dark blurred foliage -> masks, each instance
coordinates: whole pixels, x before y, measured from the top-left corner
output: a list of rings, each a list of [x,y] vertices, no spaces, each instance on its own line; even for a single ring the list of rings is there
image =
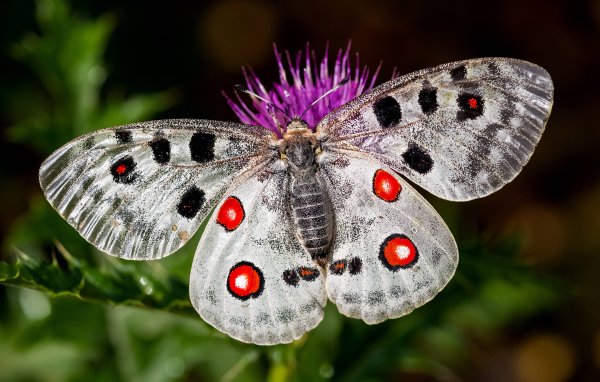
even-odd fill
[[[600,158],[598,151],[600,100],[600,3],[596,1],[505,1],[487,5],[481,2],[331,1],[278,2],[239,0],[192,2],[25,0],[11,0],[0,3],[0,124],[2,128],[0,180],[0,238],[3,242],[0,270],[0,330],[0,381],[92,381],[301,380],[506,381],[600,381],[600,276]],[[363,63],[373,68],[383,59],[382,81],[390,77],[394,67],[403,73],[459,59],[487,56],[507,56],[530,60],[549,70],[555,82],[555,104],[545,135],[528,165],[516,180],[492,196],[467,203],[450,203],[428,196],[454,232],[462,255],[455,279],[433,301],[406,317],[372,326],[341,316],[331,303],[320,326],[293,344],[268,348],[242,344],[208,327],[194,312],[187,299],[187,276],[199,234],[180,252],[164,260],[147,263],[121,261],[99,253],[78,236],[44,201],[36,177],[41,160],[61,145],[86,131],[152,118],[235,119],[220,93],[243,81],[240,65],[250,65],[267,83],[277,79],[272,42],[282,49],[301,50],[308,40],[320,55],[328,41],[332,48],[344,47],[350,38]]]

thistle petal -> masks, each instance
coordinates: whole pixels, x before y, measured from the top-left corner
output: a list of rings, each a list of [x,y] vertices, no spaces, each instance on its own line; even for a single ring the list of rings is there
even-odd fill
[[[288,50],[282,54],[274,44],[274,51],[279,73],[279,81],[273,84],[272,89],[268,90],[253,70],[249,68],[242,68],[247,89],[266,99],[275,106],[285,111],[285,115],[269,104],[251,96],[251,102],[243,101],[237,92],[234,99],[223,93],[229,105],[241,122],[254,125],[260,125],[281,137],[290,119],[299,117],[304,113],[303,118],[312,130],[324,116],[336,108],[350,101],[365,92],[373,88],[381,67],[381,62],[371,76],[367,67],[360,68],[358,52],[353,69],[350,61],[351,41],[346,48],[338,50],[331,70],[330,68],[328,43],[325,48],[325,53],[321,61],[317,61],[315,53],[307,43],[304,51],[298,51],[294,59]],[[310,104],[346,78],[349,78],[348,82],[330,94],[307,110]]]

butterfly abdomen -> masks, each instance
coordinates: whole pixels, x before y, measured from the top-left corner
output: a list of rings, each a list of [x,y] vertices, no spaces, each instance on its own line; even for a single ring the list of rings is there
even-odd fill
[[[315,150],[310,140],[300,136],[292,136],[287,141],[286,154],[288,169],[291,175],[289,191],[290,210],[293,218],[297,236],[303,246],[315,261],[321,265],[326,263],[327,255],[332,238],[333,222],[331,203],[326,190],[319,180],[317,173],[317,165],[315,161]]]
[[[325,190],[314,175],[311,177],[293,178],[290,187],[290,197],[291,209],[296,229],[297,235],[301,243],[315,261],[321,264],[325,263],[332,236],[332,220],[330,203]]]

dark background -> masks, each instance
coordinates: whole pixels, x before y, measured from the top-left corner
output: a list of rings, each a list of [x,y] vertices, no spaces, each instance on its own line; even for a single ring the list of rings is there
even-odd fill
[[[66,223],[46,217],[37,180],[38,166],[51,151],[85,131],[125,123],[138,118],[191,118],[235,120],[221,93],[244,81],[239,67],[250,65],[267,85],[278,79],[272,44],[295,53],[309,42],[320,58],[328,41],[331,49],[344,48],[350,39],[363,64],[373,69],[383,60],[379,82],[389,79],[395,67],[402,74],[451,61],[484,56],[505,56],[528,60],[546,68],[555,82],[555,103],[547,128],[529,164],[514,182],[489,197],[467,203],[448,203],[426,195],[447,221],[455,235],[462,255],[457,277],[441,295],[422,309],[422,315],[370,327],[328,309],[329,319],[303,343],[270,349],[247,346],[217,335],[197,317],[171,318],[171,313],[131,308],[113,308],[69,298],[53,299],[12,287],[0,286],[0,371],[0,380],[132,380],[170,380],[337,378],[344,380],[469,381],[600,381],[600,310],[598,303],[600,260],[600,172],[598,115],[600,111],[600,1],[540,1],[508,0],[489,5],[482,2],[328,1],[281,2],[244,0],[156,2],[138,1],[71,1],[68,17],[83,22],[103,19],[113,28],[97,61],[102,63],[96,89],[100,111],[141,94],[162,94],[147,110],[117,113],[103,119],[88,117],[85,128],[67,126],[78,119],[60,117],[58,110],[68,110],[73,93],[61,93],[62,78],[44,79],[43,72],[62,73],[51,65],[69,66],[69,58],[53,61],[52,51],[35,65],[23,58],[28,36],[49,34],[36,17],[36,2],[9,0],[0,5],[0,126],[4,131],[0,147],[0,237],[4,243],[0,258],[10,263],[20,250],[48,260],[60,240],[69,250],[94,252],[85,244],[57,234],[50,226],[72,235]],[[141,343],[128,350],[113,340],[115,327],[127,333],[137,319],[164,322],[146,334],[127,334]],[[152,359],[162,349],[188,352],[176,359],[165,356],[164,379],[140,358]],[[100,323],[63,330],[61,325],[86,315]],[[25,304],[49,306],[40,313],[27,314]],[[318,336],[325,336],[328,352],[318,353]],[[40,0],[37,10],[55,7],[55,1]],[[133,353],[138,361],[123,366],[122,356]],[[166,268],[180,269],[184,276],[186,265],[166,263]],[[185,249],[191,257],[193,242]],[[177,342],[187,336],[190,343]]]

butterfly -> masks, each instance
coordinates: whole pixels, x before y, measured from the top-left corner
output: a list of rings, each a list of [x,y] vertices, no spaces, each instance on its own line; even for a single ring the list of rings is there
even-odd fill
[[[124,259],[151,260],[167,257],[186,243],[207,217],[208,221],[194,257],[190,280],[190,300],[201,317],[215,328],[243,342],[267,345],[290,342],[319,325],[328,299],[335,303],[342,314],[373,324],[405,315],[432,299],[450,281],[458,265],[458,248],[450,230],[432,207],[404,177],[433,194],[447,200],[464,201],[486,196],[510,182],[528,161],[544,130],[553,102],[553,85],[548,72],[533,63],[507,58],[483,58],[450,63],[399,77],[383,84],[330,112],[314,127],[299,118],[291,118],[279,137],[263,127],[231,122],[183,119],[143,122],[97,131],[73,140],[54,152],[42,165],[38,176],[46,198],[64,219],[99,250]]]

